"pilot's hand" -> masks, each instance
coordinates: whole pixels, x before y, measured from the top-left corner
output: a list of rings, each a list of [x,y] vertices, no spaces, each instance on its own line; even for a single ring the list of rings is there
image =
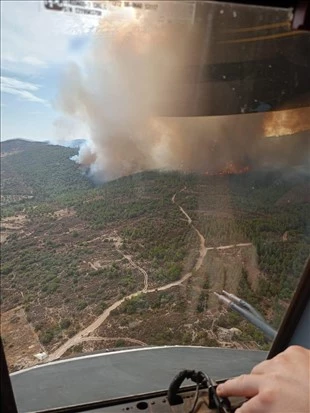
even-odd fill
[[[236,413],[310,413],[310,350],[297,346],[291,346],[286,350],[273,358],[274,359],[264,361],[256,366],[249,375],[244,375],[227,381],[217,387],[217,392],[219,396],[239,396],[249,398],[240,408],[236,410]]]

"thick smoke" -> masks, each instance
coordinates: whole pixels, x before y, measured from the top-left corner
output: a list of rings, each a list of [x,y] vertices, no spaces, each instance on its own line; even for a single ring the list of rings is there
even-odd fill
[[[274,163],[280,152],[278,142],[266,155],[262,139],[265,127],[262,114],[242,116],[203,118],[160,118],[155,116],[161,104],[171,89],[171,84],[177,84],[179,68],[189,63],[190,45],[190,29],[180,37],[180,29],[164,27],[149,27],[144,33],[141,21],[133,20],[112,33],[98,34],[94,39],[89,53],[86,57],[83,65],[72,63],[67,69],[59,101],[60,108],[68,116],[88,125],[91,141],[81,149],[77,161],[88,166],[96,178],[104,181],[148,169],[195,171],[216,173],[233,163],[237,168],[250,167]]]

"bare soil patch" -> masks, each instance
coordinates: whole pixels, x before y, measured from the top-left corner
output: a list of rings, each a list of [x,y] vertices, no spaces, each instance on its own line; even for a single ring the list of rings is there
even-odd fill
[[[10,371],[13,371],[32,366],[38,363],[38,361],[34,355],[46,351],[40,343],[39,339],[32,326],[27,320],[25,312],[22,307],[17,307],[1,314],[1,333],[4,345],[7,361]]]
[[[15,232],[17,232],[21,234],[23,233],[23,228],[27,223],[28,221],[25,215],[22,214],[14,216],[8,217],[1,219],[1,223],[0,224],[1,228],[0,235],[0,242],[1,244],[5,242],[9,236]]]
[[[70,217],[74,216],[76,214],[76,210],[75,212],[74,208],[64,208],[66,209],[61,209],[54,212],[54,214],[58,219]]]

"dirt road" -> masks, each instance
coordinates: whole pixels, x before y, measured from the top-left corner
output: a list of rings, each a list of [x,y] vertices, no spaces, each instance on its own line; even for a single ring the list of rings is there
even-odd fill
[[[123,257],[127,259],[133,267],[137,269],[143,274],[144,278],[144,286],[143,291],[145,294],[148,290],[148,273],[141,267],[132,260],[131,256],[123,254],[120,250],[119,252],[122,253]]]
[[[129,261],[131,265],[139,270],[144,276],[144,288],[121,299],[115,302],[109,307],[91,324],[71,338],[48,356],[48,361],[52,361],[59,358],[68,350],[73,346],[85,341],[90,341],[89,335],[102,325],[109,316],[111,312],[120,306],[125,300],[130,299],[140,294],[167,290],[173,287],[181,285],[181,284],[192,276],[192,272],[185,274],[181,279],[157,288],[148,289],[148,276],[147,272],[132,260],[131,256],[123,254],[119,248],[121,244],[121,240],[118,236],[115,242],[116,249]],[[248,243],[215,247],[206,247],[205,243],[205,239],[198,229],[193,225],[191,217],[187,213],[176,201],[177,192],[175,193],[171,199],[172,203],[176,205],[184,216],[185,216],[188,223],[197,234],[200,241],[199,256],[194,267],[196,271],[200,268],[206,255],[207,251],[216,249],[221,250],[243,246],[248,246],[252,244]],[[130,338],[121,338],[125,340],[130,340]],[[185,191],[184,187],[180,192]]]

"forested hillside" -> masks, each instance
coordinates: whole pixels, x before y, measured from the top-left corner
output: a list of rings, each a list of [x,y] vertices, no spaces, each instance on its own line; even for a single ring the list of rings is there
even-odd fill
[[[225,289],[240,296],[256,306],[274,327],[278,327],[310,251],[308,184],[308,178],[302,170],[250,171],[244,174],[213,176],[172,172],[147,171],[96,186],[70,158],[77,153],[74,149],[40,143],[17,142],[6,142],[1,145],[2,165],[1,278],[1,311],[5,318],[14,311],[24,311],[24,323],[33,327],[37,345],[54,359],[68,354],[115,346],[165,344],[191,344],[246,348],[269,348],[264,335],[239,317],[220,306],[213,292]],[[22,353],[20,334],[11,335],[7,326],[3,333],[6,348],[10,355],[11,370],[35,363],[32,350]],[[102,321],[93,329],[92,324],[98,317]],[[8,321],[5,325],[14,329],[14,322]]]
[[[3,205],[11,204],[15,201],[34,199],[37,201],[42,201],[52,199],[57,195],[93,187],[91,183],[82,173],[81,169],[70,158],[77,154],[77,149],[64,147],[40,142],[32,142],[20,140],[5,141],[1,143],[1,199]]]

